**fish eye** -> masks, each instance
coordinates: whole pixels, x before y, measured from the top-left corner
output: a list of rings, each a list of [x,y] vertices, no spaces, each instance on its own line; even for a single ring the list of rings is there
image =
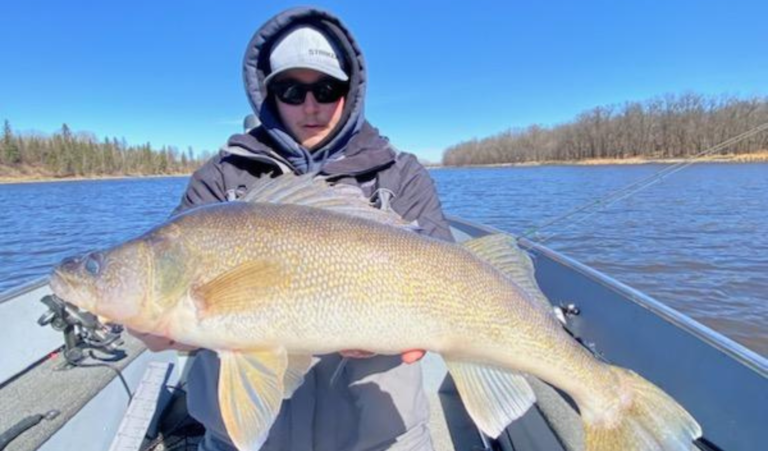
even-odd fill
[[[101,266],[97,259],[90,255],[89,255],[85,263],[85,270],[92,275],[98,275]]]

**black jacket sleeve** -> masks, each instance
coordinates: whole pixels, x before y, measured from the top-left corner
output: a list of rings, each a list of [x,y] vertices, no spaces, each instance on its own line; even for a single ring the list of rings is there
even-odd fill
[[[416,221],[426,235],[439,239],[451,242],[455,241],[451,233],[437,194],[434,183],[428,171],[418,161],[414,155],[406,153],[400,153],[396,159],[401,181],[399,188],[391,202],[392,208],[407,221]]]
[[[172,214],[173,216],[193,207],[210,203],[225,201],[226,197],[223,176],[220,163],[217,156],[207,161],[203,166],[193,173],[191,177],[186,190],[181,199],[180,203],[174,210]]]

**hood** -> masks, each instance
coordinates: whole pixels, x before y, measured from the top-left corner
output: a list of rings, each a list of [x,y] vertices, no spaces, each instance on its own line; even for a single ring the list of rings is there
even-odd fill
[[[290,162],[298,173],[318,171],[329,161],[339,157],[341,152],[353,136],[359,132],[365,121],[364,114],[364,101],[366,82],[365,64],[362,53],[354,39],[342,22],[336,17],[328,12],[315,8],[301,7],[287,10],[277,15],[265,23],[254,35],[250,41],[245,53],[243,65],[243,74],[246,93],[251,106],[260,123],[260,128],[274,145],[274,151]],[[350,87],[342,117],[336,130],[312,152],[302,146],[293,139],[283,126],[273,106],[267,99],[266,88],[264,81],[269,72],[269,54],[278,37],[287,29],[298,24],[308,24],[323,30],[330,38],[335,40],[345,59],[350,80]]]

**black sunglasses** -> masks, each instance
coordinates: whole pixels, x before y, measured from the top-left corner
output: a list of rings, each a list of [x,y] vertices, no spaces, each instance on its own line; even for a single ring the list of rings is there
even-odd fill
[[[276,81],[269,85],[268,90],[274,94],[279,100],[287,104],[294,105],[299,105],[303,104],[306,98],[306,94],[311,91],[314,97],[317,102],[326,104],[335,102],[347,94],[348,88],[347,83],[337,80],[329,78],[325,78],[313,83],[307,84],[291,79]]]

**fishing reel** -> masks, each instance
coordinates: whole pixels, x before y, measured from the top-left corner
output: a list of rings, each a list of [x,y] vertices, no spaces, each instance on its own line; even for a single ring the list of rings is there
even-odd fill
[[[86,312],[54,295],[46,295],[40,301],[49,308],[37,321],[40,326],[50,325],[53,329],[64,333],[64,348],[63,355],[66,361],[65,367],[78,366],[85,358],[90,357],[103,361],[116,361],[125,357],[126,353],[119,348],[123,343],[121,337],[122,327],[115,325],[105,325],[93,314]],[[103,358],[96,357],[91,350],[95,350],[107,355]]]

